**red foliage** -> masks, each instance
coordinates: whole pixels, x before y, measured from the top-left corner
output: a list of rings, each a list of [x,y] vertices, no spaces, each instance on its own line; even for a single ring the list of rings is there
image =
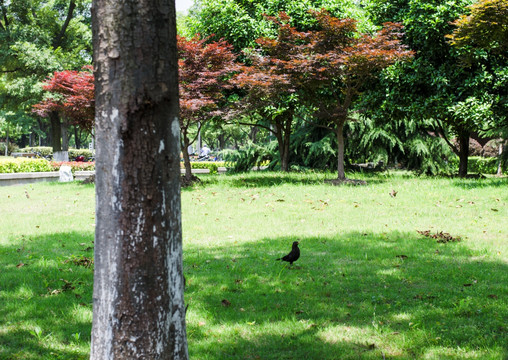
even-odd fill
[[[356,26],[356,21],[352,19],[340,19],[333,17],[325,10],[311,11],[318,23],[318,31],[300,32],[290,25],[290,19],[286,13],[280,13],[278,17],[266,17],[279,27],[277,39],[263,38],[257,39],[262,51],[261,55],[252,56],[252,66],[243,68],[243,72],[236,77],[237,85],[248,90],[247,102],[251,106],[260,108],[267,105],[269,101],[285,101],[286,118],[280,126],[288,128],[294,112],[284,99],[284,95],[298,93],[300,101],[305,100],[310,106],[318,109],[316,115],[323,118],[321,125],[335,132],[339,143],[339,178],[343,178],[343,148],[342,132],[343,126],[348,117],[349,110],[355,98],[377,72],[399,60],[407,59],[413,55],[400,41],[402,34],[402,26],[398,24],[388,23],[374,36],[359,33]]]
[[[79,126],[84,129],[89,131],[93,128],[95,111],[94,86],[94,77],[90,66],[83,68],[86,70],[80,72],[67,70],[60,72],[55,72],[52,78],[48,79],[43,86],[44,90],[48,91],[55,95],[45,100],[40,103],[33,106],[33,112],[43,117],[47,117],[51,111],[56,111],[69,119],[71,123]]]
[[[50,163],[51,165],[55,171],[59,170],[61,166],[67,166],[71,167],[73,171],[90,171],[95,170],[95,162],[86,162],[80,161],[82,162],[75,161],[63,162],[59,162],[51,161]]]
[[[224,90],[230,88],[229,79],[231,73],[239,69],[235,62],[236,57],[232,51],[233,47],[224,41],[207,43],[208,39],[200,39],[196,37],[189,39],[178,36],[177,40],[179,63],[179,82],[181,122],[185,125],[189,122],[205,121],[220,110],[220,102],[224,100]]]
[[[235,61],[236,57],[232,51],[233,47],[224,41],[208,43],[209,38],[201,39],[197,36],[191,39],[178,36],[177,40],[179,64],[180,119],[181,137],[181,146],[187,172],[186,176],[191,177],[190,161],[187,149],[196,139],[189,139],[189,129],[191,125],[201,126],[215,116],[221,114],[226,101],[225,91],[231,88],[230,78],[239,68]]]

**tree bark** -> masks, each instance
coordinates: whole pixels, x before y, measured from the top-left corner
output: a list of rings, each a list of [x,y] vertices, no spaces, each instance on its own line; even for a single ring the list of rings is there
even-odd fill
[[[458,135],[459,149],[459,171],[458,173],[459,177],[463,178],[467,176],[468,170],[469,143],[469,132],[465,131],[461,131]]]
[[[61,123],[60,118],[58,112],[54,111],[49,114],[49,115],[51,126],[51,142],[53,150],[53,153],[62,151],[62,143],[61,139],[62,139],[61,133],[62,133],[61,127]]]
[[[174,0],[126,0],[119,2],[112,0],[94,0],[92,6],[94,58],[95,69],[97,157],[96,168],[96,215],[95,262],[91,351],[91,360],[140,359],[188,359],[185,324],[184,287],[182,257],[180,188],[180,142],[175,8]]]
[[[499,158],[497,172],[497,176],[502,176],[503,170],[503,161],[504,143],[504,139],[500,142],[499,146],[499,150],[498,157]]]
[[[289,160],[290,138],[291,132],[292,114],[291,116],[291,120],[287,120],[281,119],[275,123],[276,133],[275,133],[278,144],[278,146],[280,161],[281,171],[285,172],[289,172]]]
[[[346,179],[345,175],[344,162],[344,137],[343,135],[344,121],[339,121],[337,124],[336,132],[336,136],[338,149],[337,155],[338,155],[337,163],[338,169],[338,179],[340,180],[344,180]]]
[[[184,162],[185,173],[185,177],[186,181],[191,181],[192,177],[192,168],[188,148],[190,144],[190,142],[185,131],[182,135],[183,137],[183,145],[181,149]]]

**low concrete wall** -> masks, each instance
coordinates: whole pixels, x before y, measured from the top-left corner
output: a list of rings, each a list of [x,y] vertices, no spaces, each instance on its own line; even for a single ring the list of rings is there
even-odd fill
[[[0,174],[0,186],[16,185],[20,185],[38,182],[59,181],[59,172],[57,171],[55,172],[44,172],[22,173],[12,173]],[[76,171],[74,179],[81,181],[86,179],[90,176],[95,174],[95,171]],[[192,169],[192,173],[200,174],[209,173],[209,169]],[[219,167],[218,170],[219,173],[224,173],[227,169],[223,167]],[[184,174],[186,169],[181,169],[181,173]]]
[[[12,173],[0,174],[0,186],[15,185],[20,185],[38,182],[51,181],[58,181],[59,177],[59,172],[45,172],[23,173]]]

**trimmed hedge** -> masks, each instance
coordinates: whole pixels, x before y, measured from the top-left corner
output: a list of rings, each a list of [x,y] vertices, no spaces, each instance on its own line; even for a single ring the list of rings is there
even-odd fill
[[[12,173],[35,172],[48,172],[55,171],[50,162],[44,159],[35,159],[18,158],[14,159],[0,159],[0,173]]]
[[[91,171],[95,170],[95,162],[53,162],[43,159],[14,158],[16,159],[0,159],[0,173],[11,173],[34,172],[47,172],[58,171],[62,165],[70,166],[73,173],[76,171]]]
[[[37,152],[41,154],[43,156],[52,156],[53,152],[52,147],[25,147],[27,148],[20,149],[20,152],[30,153]],[[75,149],[69,148],[68,152],[69,156],[69,159],[73,159],[79,156],[84,156],[85,159],[91,159],[93,155],[92,151],[88,149]]]
[[[191,162],[191,168],[194,169],[208,169],[210,170],[210,174],[217,174],[218,172],[218,167],[225,167],[225,162],[210,162],[204,161],[202,162]],[[183,162],[181,162],[181,168],[184,168],[185,166]]]
[[[470,156],[468,159],[468,173],[494,174],[498,173],[497,172],[499,157],[490,157]],[[452,166],[458,169],[459,163],[459,157],[454,157],[451,162]],[[504,173],[508,171],[505,166]]]

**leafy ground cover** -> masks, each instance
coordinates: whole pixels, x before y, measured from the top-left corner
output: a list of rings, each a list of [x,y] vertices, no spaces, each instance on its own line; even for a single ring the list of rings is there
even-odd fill
[[[189,350],[192,359],[504,359],[508,356],[506,319],[508,315],[508,180],[496,178],[472,180],[416,178],[400,174],[362,178],[368,182],[366,186],[333,186],[322,184],[326,174],[301,174],[253,173],[245,175],[202,176],[202,184],[183,190],[184,265],[187,281],[186,297]],[[68,184],[36,184],[0,188],[0,359],[87,359],[90,340],[94,214],[94,189],[92,185]],[[300,241],[301,257],[292,267],[273,260],[288,252],[294,240]]]

